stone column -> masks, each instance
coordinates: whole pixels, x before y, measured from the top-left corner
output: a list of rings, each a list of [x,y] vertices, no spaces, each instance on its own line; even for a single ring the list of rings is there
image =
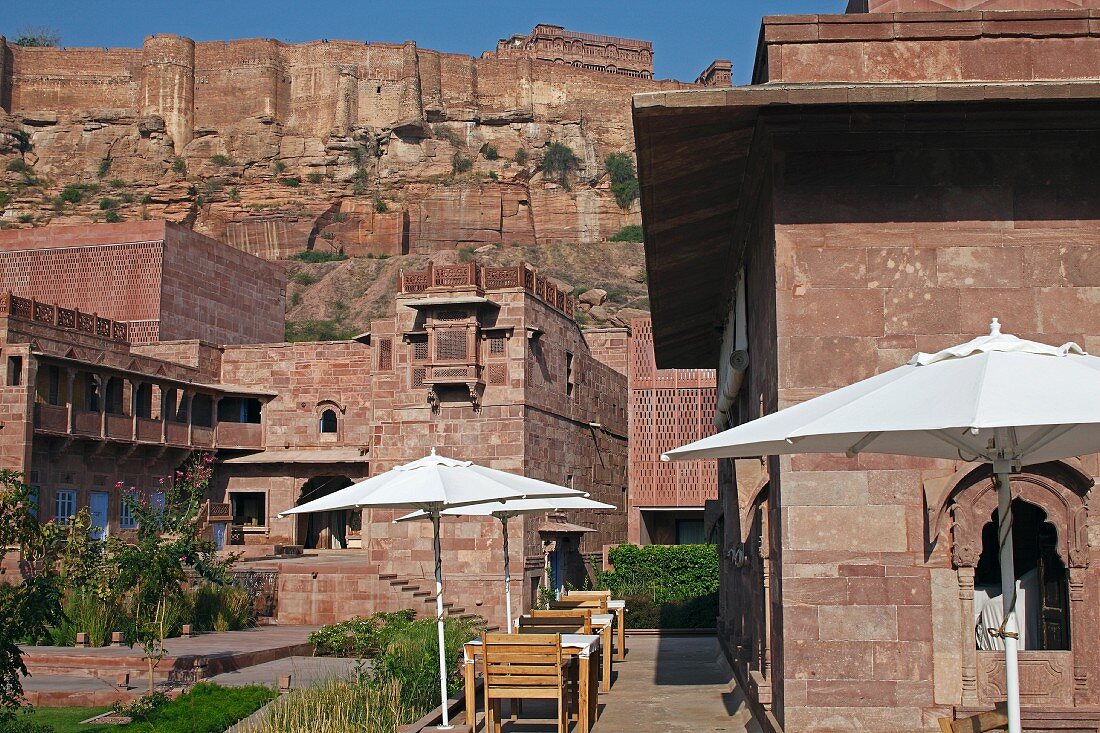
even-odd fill
[[[193,137],[194,121],[195,45],[191,39],[176,35],[163,34],[145,37],[142,49],[141,115],[157,115],[163,118],[167,131],[171,135],[176,153],[180,155]]]
[[[222,397],[221,395],[216,395],[211,397],[211,418],[212,440],[212,447],[216,448],[218,445],[218,407]]]
[[[193,445],[193,415],[192,411],[194,396],[194,392],[190,390],[185,390],[183,393],[183,398],[181,399],[181,403],[186,403],[186,411],[188,430],[188,442],[189,446]]]
[[[138,438],[138,395],[143,382],[132,380],[128,380],[130,384],[130,412],[132,427],[132,439],[136,442]]]
[[[957,570],[959,585],[959,595],[962,612],[962,699],[962,706],[972,707],[978,705],[977,681],[976,644],[974,632],[974,586],[975,568],[971,566],[959,566]]]
[[[65,367],[65,377],[68,391],[67,406],[67,433],[70,434],[74,433],[75,421],[74,387],[77,371],[70,367]]]

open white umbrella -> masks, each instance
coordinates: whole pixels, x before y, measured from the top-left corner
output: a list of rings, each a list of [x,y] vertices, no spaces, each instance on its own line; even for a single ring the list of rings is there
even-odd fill
[[[1000,326],[994,318],[990,335],[932,354],[918,353],[906,365],[668,452],[663,460],[684,460],[722,457],[737,458],[800,453],[885,453],[991,463],[998,487],[998,515],[1004,623],[996,633],[1005,640],[1009,733],[1020,733],[1018,647],[1009,474],[1027,465],[1100,451],[1100,358],[1089,356],[1073,342],[1057,348],[1000,333]]]
[[[589,499],[586,494],[581,496],[569,496],[554,498],[541,498],[471,505],[447,510],[441,513],[447,516],[494,516],[500,520],[502,528],[504,559],[504,571],[507,629],[511,634],[513,624],[510,579],[509,537],[508,520],[515,516],[562,510],[601,509],[618,509],[613,505]],[[394,521],[401,522],[428,518],[428,514],[422,511],[418,511],[399,518]]]
[[[404,508],[421,510],[429,516],[433,525],[434,555],[442,727],[450,728],[447,706],[446,671],[446,654],[444,640],[444,612],[441,563],[440,516],[447,509],[492,501],[503,502],[534,497],[575,496],[582,492],[462,461],[437,455],[434,448],[430,455],[373,477],[315,500],[283,512],[278,516],[344,509],[387,508]]]

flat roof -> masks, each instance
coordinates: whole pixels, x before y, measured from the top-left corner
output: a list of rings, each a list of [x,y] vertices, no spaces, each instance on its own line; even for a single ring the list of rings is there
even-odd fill
[[[644,93],[633,96],[633,115],[655,354],[658,368],[713,368],[717,363],[720,340],[716,332],[724,320],[741,253],[737,248],[756,209],[747,184],[768,160],[762,140],[761,123],[774,113],[797,123],[824,115],[836,116],[829,123],[839,132],[853,132],[877,114],[889,115],[893,132],[934,131],[936,117],[950,118],[956,129],[986,129],[997,120],[1021,130],[1019,117],[1008,121],[1005,111],[1046,110],[1057,104],[1100,113],[1100,81],[1064,82],[766,84],[719,89],[698,89]],[[1070,129],[1081,120],[1055,114],[1035,116],[1028,129]],[[989,108],[991,114],[975,114],[979,108]]]

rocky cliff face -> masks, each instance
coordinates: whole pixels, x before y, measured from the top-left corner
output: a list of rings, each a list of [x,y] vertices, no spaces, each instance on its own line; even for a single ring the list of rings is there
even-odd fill
[[[67,49],[10,47],[0,38],[0,223],[5,227],[159,217],[185,224],[243,250],[275,260],[309,249],[340,251],[352,257],[420,255],[465,248],[584,244],[603,240],[639,220],[637,201],[622,207],[613,195],[603,160],[611,153],[634,152],[629,101],[632,93],[685,87],[678,82],[643,80],[545,62],[473,58],[398,45],[335,41],[290,45],[268,40],[198,43],[174,36],[153,36],[139,49]],[[539,163],[554,143],[571,150],[573,167],[565,176],[547,174]]]

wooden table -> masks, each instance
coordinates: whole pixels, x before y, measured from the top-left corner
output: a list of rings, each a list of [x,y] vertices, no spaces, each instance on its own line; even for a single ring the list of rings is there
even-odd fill
[[[605,653],[602,641],[603,635],[562,634],[562,655],[577,658],[579,666],[578,675],[578,733],[589,733],[596,718],[598,707],[597,677],[600,666],[600,658],[611,656]],[[475,639],[463,645],[466,719],[472,730],[477,731],[476,716],[475,669],[476,657],[481,655],[481,639]],[[591,663],[592,654],[597,657],[596,664]]]
[[[608,610],[613,612],[616,618],[617,634],[617,647],[615,657],[617,661],[622,661],[625,657],[625,621],[624,617],[626,608],[626,600],[613,599],[608,601],[607,606]]]
[[[593,628],[599,627],[599,633],[603,641],[603,649],[607,650],[602,656],[602,675],[600,691],[605,693],[610,691],[611,685],[612,661],[612,630],[615,617],[614,613],[596,614],[591,615]]]

